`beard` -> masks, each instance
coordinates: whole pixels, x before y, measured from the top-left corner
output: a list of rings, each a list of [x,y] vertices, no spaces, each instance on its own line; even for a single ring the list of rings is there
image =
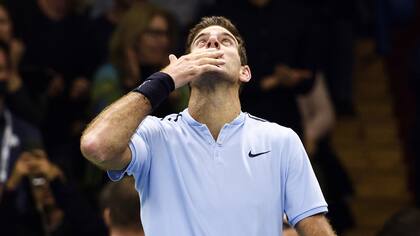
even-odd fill
[[[204,73],[201,76],[195,80],[191,82],[191,86],[203,91],[207,91],[211,92],[217,90],[215,89],[221,85],[231,85],[234,83],[227,73],[223,72],[209,71]]]

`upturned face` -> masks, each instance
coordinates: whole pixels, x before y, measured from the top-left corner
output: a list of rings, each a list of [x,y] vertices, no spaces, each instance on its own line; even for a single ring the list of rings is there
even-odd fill
[[[224,74],[222,77],[226,78],[226,79],[239,84],[239,82],[248,82],[250,79],[250,71],[248,65],[242,66],[238,50],[239,43],[236,39],[233,34],[226,29],[220,26],[210,26],[201,30],[193,40],[191,46],[191,53],[196,52],[208,50],[219,50],[223,52],[223,56],[221,58],[225,60],[226,64],[219,66],[222,70]]]

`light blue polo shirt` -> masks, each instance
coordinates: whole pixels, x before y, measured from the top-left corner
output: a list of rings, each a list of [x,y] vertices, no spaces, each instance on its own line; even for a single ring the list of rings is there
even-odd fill
[[[192,236],[281,236],[283,212],[287,215],[292,226],[304,218],[319,213],[327,212],[327,204],[324,198],[304,148],[298,136],[290,129],[252,116],[243,112],[232,122],[224,125],[216,142],[206,126],[194,120],[186,109],[182,113],[169,115],[163,119],[149,116],[142,122],[133,136],[129,145],[132,153],[132,160],[124,171],[108,171],[110,178],[115,181],[121,179],[125,173],[134,176],[136,188],[139,193],[141,204],[141,217],[146,236],[165,236],[169,235]]]

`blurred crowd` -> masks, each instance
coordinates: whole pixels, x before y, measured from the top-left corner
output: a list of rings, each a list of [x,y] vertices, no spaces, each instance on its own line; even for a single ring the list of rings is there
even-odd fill
[[[348,203],[353,194],[352,185],[329,140],[337,116],[355,116],[352,87],[353,45],[355,37],[374,36],[369,33],[373,25],[373,1],[351,0],[338,1],[330,0],[183,0],[2,0],[0,4],[0,139],[1,149],[0,172],[0,235],[142,235],[141,229],[138,198],[130,178],[122,182],[109,184],[105,173],[87,162],[80,153],[79,144],[81,133],[89,121],[110,104],[140,84],[143,80],[169,63],[168,54],[173,53],[179,56],[185,53],[184,41],[189,29],[200,17],[207,15],[222,15],[228,17],[238,28],[245,40],[253,80],[241,92],[242,110],[263,118],[294,129],[303,141],[329,204],[328,216],[335,230],[340,233],[352,228],[354,221]],[[179,88],[152,114],[160,117],[186,109],[188,102],[189,88]],[[387,40],[378,41],[383,42],[381,49],[387,50]]]

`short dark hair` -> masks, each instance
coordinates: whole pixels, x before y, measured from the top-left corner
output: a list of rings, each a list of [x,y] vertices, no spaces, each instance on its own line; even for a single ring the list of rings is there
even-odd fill
[[[187,36],[186,49],[187,53],[189,53],[191,49],[192,42],[199,32],[204,29],[211,26],[220,26],[231,32],[238,42],[238,51],[241,61],[241,65],[247,65],[247,58],[245,46],[245,43],[243,39],[235,25],[228,19],[222,16],[212,16],[210,17],[203,17],[200,22],[193,27],[190,31],[188,37]]]
[[[134,180],[130,177],[126,177],[118,182],[112,182],[107,184],[102,191],[100,195],[100,203],[102,210],[108,208],[110,212],[110,219],[113,226],[120,227],[124,227],[141,226],[140,221],[140,206],[138,194],[134,187]]]

